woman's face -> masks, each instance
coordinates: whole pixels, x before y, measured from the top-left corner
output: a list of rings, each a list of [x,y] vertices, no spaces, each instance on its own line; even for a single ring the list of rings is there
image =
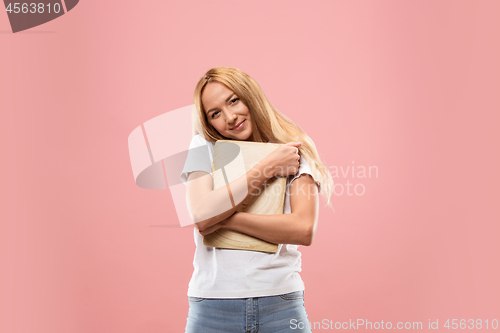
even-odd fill
[[[244,141],[252,138],[252,130],[250,113],[247,107],[234,92],[221,83],[214,81],[208,83],[205,87],[202,94],[201,99],[206,115],[208,122],[216,129],[218,133],[227,138],[237,140]]]

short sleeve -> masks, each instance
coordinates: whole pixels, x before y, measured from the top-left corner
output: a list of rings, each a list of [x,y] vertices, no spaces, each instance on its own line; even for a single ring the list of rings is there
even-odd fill
[[[186,185],[189,173],[196,171],[204,171],[208,173],[212,174],[213,143],[207,141],[199,134],[194,136],[190,144],[189,150],[187,154],[186,161],[184,167],[180,176],[180,180]]]
[[[307,160],[301,156],[299,162],[299,169],[297,173],[295,175],[291,176],[290,183],[290,184],[297,178],[301,175],[304,174],[310,174],[313,179],[318,187],[318,192],[321,192],[321,184],[315,179],[309,164]]]

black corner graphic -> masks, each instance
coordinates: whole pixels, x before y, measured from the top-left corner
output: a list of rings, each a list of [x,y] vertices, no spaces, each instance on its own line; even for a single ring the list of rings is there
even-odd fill
[[[30,2],[34,0],[22,2],[24,0],[3,0],[13,33],[29,29],[38,26],[55,19],[65,14],[64,5],[66,6],[66,11],[70,11],[72,9],[78,4],[79,0],[38,0],[35,2]]]
[[[64,0],[65,4],[66,4],[66,8],[67,12],[68,12],[72,9],[78,4],[79,0]]]

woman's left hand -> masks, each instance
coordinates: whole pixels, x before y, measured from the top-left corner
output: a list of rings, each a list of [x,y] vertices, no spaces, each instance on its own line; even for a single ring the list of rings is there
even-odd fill
[[[221,228],[223,228],[227,227],[230,221],[235,215],[239,213],[240,212],[236,212],[226,219],[220,222],[205,229],[201,230],[199,230],[199,233],[203,236],[205,236],[212,233]]]

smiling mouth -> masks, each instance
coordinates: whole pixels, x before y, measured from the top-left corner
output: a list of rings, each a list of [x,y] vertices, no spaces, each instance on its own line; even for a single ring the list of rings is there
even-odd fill
[[[237,130],[241,129],[246,120],[244,120],[241,122],[236,126],[230,129],[233,130]]]

